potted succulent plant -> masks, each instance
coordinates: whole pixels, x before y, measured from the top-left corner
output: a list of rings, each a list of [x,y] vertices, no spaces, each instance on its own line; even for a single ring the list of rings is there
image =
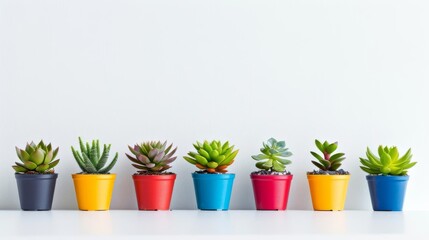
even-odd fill
[[[350,177],[349,172],[339,169],[345,157],[344,153],[334,153],[337,149],[339,143],[329,143],[326,141],[322,143],[315,139],[315,144],[322,154],[322,156],[315,152],[310,153],[318,160],[311,162],[320,169],[311,172],[307,172],[307,176],[314,210],[323,210],[327,211],[332,210],[343,210],[347,193],[348,184]]]
[[[170,165],[176,158],[175,154],[177,147],[173,149],[173,144],[167,145],[167,142],[162,143],[159,141],[151,141],[139,144],[135,144],[134,147],[128,146],[133,156],[127,153],[125,154],[131,161],[133,166],[138,169],[138,172],[133,175],[133,178],[139,210],[169,210],[176,174],[171,172],[165,172],[172,167]]]
[[[53,149],[52,144],[45,145],[43,141],[40,141],[37,145],[33,142],[26,145],[25,149],[20,149],[16,146],[16,153],[21,162],[15,162],[16,165],[12,166],[15,171],[15,176],[17,183],[18,190],[21,208],[22,210],[37,211],[51,210],[53,199],[56,181],[58,174],[54,172],[54,167],[59,163],[59,159],[55,159],[60,148]]]
[[[106,166],[109,156],[111,145],[104,144],[102,152],[101,150],[99,140],[93,140],[92,143],[84,143],[80,137],[79,138],[80,152],[71,147],[73,155],[78,165],[82,169],[82,173],[72,174],[79,209],[88,211],[93,210],[108,210],[110,207],[111,198],[113,190],[116,174],[109,173],[116,163],[118,157],[118,153],[116,153],[112,161]]]
[[[185,160],[194,165],[201,170],[192,173],[198,209],[203,210],[228,210],[235,174],[227,173],[227,167],[233,163],[238,152],[238,150],[234,150],[234,145],[230,146],[229,142],[223,143],[219,141],[204,141],[204,143],[197,142],[194,146],[197,152],[190,151],[187,156],[183,156]]]
[[[289,192],[293,175],[286,170],[286,166],[292,162],[285,158],[292,156],[292,153],[286,147],[285,141],[278,141],[271,137],[267,142],[263,142],[263,147],[260,149],[261,153],[257,155],[253,155],[252,158],[257,161],[256,167],[260,169],[259,171],[252,172],[250,176],[251,177],[255,201],[257,210],[285,210],[287,207]]]
[[[401,158],[400,156],[397,147],[384,147],[380,145],[378,149],[378,157],[372,153],[368,147],[366,153],[367,159],[363,158],[360,158],[361,165],[360,168],[368,174],[366,178],[368,182],[372,205],[374,211],[402,211],[406,188],[409,177],[406,172],[416,164],[416,162],[411,162],[412,155],[410,149]]]

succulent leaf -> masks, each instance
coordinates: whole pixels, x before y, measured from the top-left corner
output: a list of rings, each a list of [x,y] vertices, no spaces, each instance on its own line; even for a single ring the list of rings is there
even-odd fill
[[[293,155],[286,147],[285,141],[278,141],[274,138],[270,138],[265,142],[261,143],[263,147],[260,150],[260,154],[251,156],[253,159],[260,162],[256,163],[255,166],[260,169],[265,170],[277,172],[283,172],[287,169],[284,167],[292,162],[286,158]]]
[[[16,165],[13,166],[16,172],[20,172],[24,173],[29,172],[37,172],[41,174],[54,172],[53,168],[58,164],[59,160],[56,160],[56,165],[50,165],[56,156],[58,152],[59,148],[54,149],[53,151],[52,146],[50,143],[47,145],[41,140],[37,145],[32,141],[29,145],[27,142],[25,149],[20,149],[16,146],[15,148],[18,158],[23,162],[21,163],[16,162]]]
[[[315,166],[321,170],[326,171],[337,171],[341,165],[341,161],[345,160],[345,154],[343,153],[333,153],[337,150],[338,146],[338,142],[330,143],[328,141],[324,141],[323,144],[318,140],[316,138],[315,143],[316,147],[317,147],[322,154],[322,155],[319,154],[315,152],[309,152],[318,160],[316,161],[312,161],[312,162]]]
[[[410,148],[401,158],[397,147],[385,147],[381,145],[378,148],[379,157],[375,156],[368,147],[366,153],[367,159],[364,158],[360,158],[360,163],[362,164],[361,169],[369,174],[376,175],[388,175],[399,176],[406,175],[408,170],[414,166],[417,162],[411,162],[412,155]]]
[[[90,142],[84,142],[81,137],[78,138],[79,142],[80,152],[73,147],[72,148],[73,155],[78,165],[81,169],[83,173],[106,174],[110,172],[110,171],[116,163],[117,159],[118,153],[116,153],[115,157],[110,163],[107,167],[105,167],[108,161],[109,154],[111,145],[109,144],[103,144],[103,151],[101,152],[100,143],[101,142],[97,139]]]
[[[195,143],[193,145],[197,152],[188,152],[188,156],[184,156],[183,158],[190,163],[195,165],[198,168],[207,172],[212,173],[222,173],[227,172],[226,168],[233,163],[235,158],[238,153],[238,150],[234,151],[234,146],[230,146],[229,142],[223,143],[219,141],[208,141],[206,140],[202,143],[198,141]]]
[[[173,156],[177,150],[177,147],[173,149],[173,144],[168,145],[166,140],[165,142],[157,141],[148,141],[140,144],[135,144],[133,149],[129,145],[129,148],[134,157],[128,154],[126,154],[129,159],[133,162],[133,166],[140,170],[144,170],[144,172],[162,172],[172,167],[168,164],[171,164],[177,158]],[[195,162],[196,153],[192,153],[192,158],[188,158],[187,161]],[[138,160],[137,162],[133,160]]]

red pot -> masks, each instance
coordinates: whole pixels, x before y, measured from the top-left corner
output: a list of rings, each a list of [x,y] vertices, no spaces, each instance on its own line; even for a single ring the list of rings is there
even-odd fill
[[[251,178],[253,187],[255,201],[257,210],[285,210],[287,207],[289,192],[293,175],[261,175],[251,174]]]
[[[171,174],[167,175],[133,175],[133,177],[138,205],[139,210],[170,210],[170,205],[174,184],[176,178],[176,174]]]

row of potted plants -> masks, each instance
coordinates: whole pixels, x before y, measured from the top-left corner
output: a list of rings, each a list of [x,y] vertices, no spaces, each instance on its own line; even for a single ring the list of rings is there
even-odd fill
[[[149,141],[129,147],[130,153],[125,154],[137,171],[133,176],[139,210],[169,210],[176,174],[168,171],[177,157],[175,155],[177,148],[167,142]],[[229,142],[211,141],[193,143],[195,149],[182,158],[199,168],[192,174],[198,209],[205,210],[228,210],[235,174],[227,173],[227,169],[234,161],[238,153]],[[85,142],[79,137],[79,148],[71,147],[73,155],[82,172],[72,174],[79,210],[109,210],[116,175],[110,172],[118,160],[118,153],[109,161],[111,144],[104,144],[101,148],[99,140]],[[56,180],[59,175],[53,171],[60,160],[56,159],[59,149],[41,141],[37,145],[33,142],[26,145],[25,149],[15,148],[20,162],[15,163],[14,168],[22,210],[51,210]],[[417,163],[411,161],[412,156],[410,148],[404,155],[400,157],[397,147],[378,147],[378,157],[367,147],[366,158],[360,158],[361,169],[369,174],[367,178],[373,209],[377,211],[402,211],[407,182],[409,178],[407,171]],[[259,170],[250,173],[257,210],[286,210],[290,187],[293,176],[285,167],[292,163],[288,158],[293,155],[286,146],[285,142],[271,138],[264,142],[259,154],[251,156],[257,161],[256,166]],[[320,153],[310,152],[315,158],[312,162],[318,169],[307,173],[311,196],[314,210],[343,210],[346,197],[350,173],[340,168],[346,154],[337,152],[338,144],[315,140],[315,144]]]

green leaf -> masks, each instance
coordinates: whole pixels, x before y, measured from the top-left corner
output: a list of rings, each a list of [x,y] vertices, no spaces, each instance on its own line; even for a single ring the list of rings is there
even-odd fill
[[[195,165],[197,163],[196,160],[187,156],[183,156],[184,159],[190,163]]]
[[[86,153],[82,153],[84,168],[86,173],[97,173],[97,169],[96,168],[93,164],[89,158]]]
[[[318,140],[316,138],[315,143],[318,149],[322,152],[324,152],[324,148],[322,143]]]
[[[104,167],[108,159],[111,146],[110,144],[108,145],[104,144],[103,147],[103,152],[100,159],[96,164],[96,166],[93,162],[93,164],[96,168],[97,172],[98,171]]]
[[[29,161],[25,161],[27,162],[24,162],[25,169],[26,168],[29,170],[33,170],[37,168],[39,166],[33,162]]]
[[[26,151],[22,150],[20,150],[22,158],[21,160],[24,162],[26,161],[30,161],[30,156]]]
[[[73,155],[75,159],[78,164],[79,167],[81,168],[82,172],[86,172],[85,167],[85,165],[83,159],[77,151],[72,147],[71,147]]]
[[[337,153],[335,154],[330,157],[330,161],[334,161],[334,160],[342,158],[345,154],[343,153]]]
[[[196,155],[195,158],[198,163],[204,166],[206,166],[206,165],[208,162],[208,160],[202,156],[200,155]]]
[[[214,159],[218,157],[219,156],[219,152],[216,150],[212,150],[214,151],[210,152],[210,159]]]
[[[87,150],[84,143],[83,144],[83,139],[82,141],[81,137],[78,137],[80,149],[81,151],[81,153],[87,153]]]
[[[417,162],[413,162],[411,163],[410,163],[404,166],[403,169],[409,169],[413,167],[415,165],[416,165]]]
[[[278,158],[277,161],[279,161],[281,163],[285,165],[288,165],[292,163],[292,161],[286,159]]]
[[[334,163],[334,165],[333,163],[329,169],[332,171],[337,171],[337,170],[341,165],[341,163]]]
[[[43,163],[45,155],[44,157],[44,151],[41,149],[39,148],[33,152],[30,156],[30,161],[34,162],[37,165],[39,165]]]
[[[264,164],[263,162],[263,166],[269,168],[271,168],[273,166],[273,162],[275,161],[271,160],[267,160]]]
[[[322,170],[326,170],[324,166],[321,164],[315,161],[311,161],[315,166]]]
[[[58,160],[60,159],[56,160],[52,162],[49,163],[49,168],[47,169],[51,169],[55,167],[56,165],[57,167],[57,163],[58,164],[60,160]]]
[[[329,154],[333,153],[337,148],[338,147],[338,143],[334,142],[336,143],[333,143],[327,146],[329,147],[325,148],[326,152]]]
[[[394,162],[398,160],[399,154],[397,147],[393,147],[390,151],[389,154],[391,158],[392,161]]]
[[[220,161],[219,165],[227,165],[231,163],[235,158],[239,151],[240,150],[236,150],[233,152],[228,156],[221,162]]]
[[[45,171],[49,169],[49,164],[41,164],[43,165],[39,165],[35,170],[40,173],[44,173]]]
[[[257,162],[255,165],[256,167],[260,169],[267,170],[269,169],[269,167],[265,167],[264,164],[264,162]]]
[[[366,172],[370,174],[380,174],[380,173],[379,171],[368,168],[369,167],[360,166],[361,169]]]
[[[320,156],[320,155],[316,153],[311,151],[310,153],[314,156],[317,160],[322,161],[324,160],[324,158]]]
[[[212,148],[208,142],[209,141],[204,141],[203,147],[205,151],[206,149],[207,152],[211,152],[213,149]]]
[[[110,172],[111,170],[115,165],[117,161],[118,157],[118,153],[117,151],[111,163],[105,168],[99,171],[99,173],[106,174]]]
[[[383,151],[380,157],[380,160],[383,166],[387,166],[390,165],[391,159],[390,155],[389,155],[385,152]]]
[[[59,151],[59,147],[58,147],[53,151],[53,155],[52,159],[55,159],[56,158]]]
[[[213,161],[209,162],[208,161],[207,166],[210,168],[217,168],[218,167],[218,163],[217,163]]]
[[[27,169],[23,167],[19,166],[12,166],[13,169],[17,172],[27,172]]]
[[[282,164],[276,161],[273,161],[273,164],[272,169],[277,172],[284,172],[285,170],[285,166]]]
[[[268,156],[264,154],[257,154],[259,155],[255,155],[251,156],[253,159],[258,161],[261,160],[265,159],[269,159],[269,156]]]
[[[53,157],[53,153],[54,152],[50,151],[46,154],[44,161],[43,162],[44,164],[48,164],[52,161]]]

